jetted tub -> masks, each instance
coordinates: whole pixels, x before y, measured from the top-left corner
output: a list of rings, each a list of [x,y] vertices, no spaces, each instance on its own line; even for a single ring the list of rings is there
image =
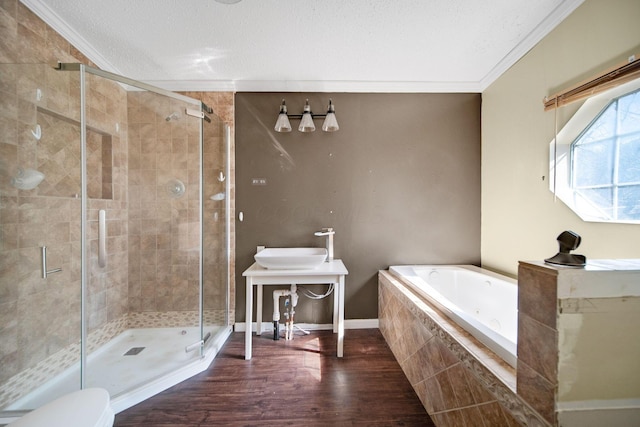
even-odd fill
[[[512,366],[516,367],[517,327],[517,284],[516,280],[470,265],[409,265],[388,267],[391,273],[410,286],[412,290],[425,299],[462,327]]]

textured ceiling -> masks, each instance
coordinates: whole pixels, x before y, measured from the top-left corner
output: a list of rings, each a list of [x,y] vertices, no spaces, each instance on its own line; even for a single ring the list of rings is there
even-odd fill
[[[103,69],[173,89],[207,90],[220,89],[267,91],[384,91],[399,92],[460,91],[480,92],[523,55],[584,0],[243,0],[236,4],[222,4],[212,0],[20,0]]]

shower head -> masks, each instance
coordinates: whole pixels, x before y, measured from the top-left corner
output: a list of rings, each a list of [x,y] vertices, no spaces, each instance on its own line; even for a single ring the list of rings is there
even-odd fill
[[[165,118],[166,121],[177,120],[179,117],[178,113],[176,112],[174,112]]]

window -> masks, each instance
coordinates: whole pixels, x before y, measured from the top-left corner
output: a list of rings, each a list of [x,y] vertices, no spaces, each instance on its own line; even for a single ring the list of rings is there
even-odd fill
[[[635,81],[588,100],[558,135],[557,147],[552,143],[550,160],[553,180],[551,189],[556,192],[559,198],[586,221],[640,223],[640,83]]]
[[[604,216],[612,220],[640,220],[640,91],[636,91],[615,99],[609,105],[571,146],[572,174],[572,188],[600,209]]]

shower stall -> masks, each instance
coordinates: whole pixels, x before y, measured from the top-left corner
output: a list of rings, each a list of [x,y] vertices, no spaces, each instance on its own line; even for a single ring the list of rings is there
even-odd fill
[[[0,66],[0,125],[3,137],[0,141],[0,366],[0,409],[5,417],[36,408],[64,394],[86,387],[102,387],[109,391],[114,409],[119,412],[206,368],[231,331],[230,315],[229,128],[200,101],[81,64],[61,64],[56,68],[42,64],[4,64]]]

